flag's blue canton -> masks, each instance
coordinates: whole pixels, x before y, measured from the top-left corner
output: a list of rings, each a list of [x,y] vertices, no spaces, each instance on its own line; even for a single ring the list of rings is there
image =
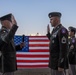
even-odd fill
[[[21,43],[22,41],[22,36],[15,36],[14,39],[15,45],[17,45]]]
[[[18,51],[20,52],[29,52],[29,37],[27,36],[24,37],[25,47],[21,50]],[[21,43],[22,41],[22,36],[15,36],[14,39],[15,44],[17,45]]]

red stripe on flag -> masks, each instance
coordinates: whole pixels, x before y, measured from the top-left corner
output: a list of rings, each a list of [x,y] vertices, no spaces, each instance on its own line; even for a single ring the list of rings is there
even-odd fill
[[[48,67],[48,65],[44,64],[46,65],[17,65],[18,68],[37,68]]]
[[[30,38],[48,38],[45,36],[30,36]]]
[[[15,55],[18,57],[23,57],[23,58],[27,57],[25,58],[30,57],[30,58],[35,57],[33,58],[41,57],[46,58],[44,57],[49,57],[49,55],[32,55],[20,54]]]

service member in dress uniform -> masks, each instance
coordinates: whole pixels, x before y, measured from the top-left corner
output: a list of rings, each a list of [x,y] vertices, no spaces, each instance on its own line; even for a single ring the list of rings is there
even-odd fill
[[[72,75],[76,75],[76,68],[75,70],[76,64],[76,39],[75,35],[76,31],[76,28],[72,27],[67,28],[69,29],[69,43],[68,41],[69,45],[69,74]]]
[[[63,26],[62,25],[60,21],[61,21],[61,13],[59,12],[52,12],[48,14],[48,15],[50,19],[51,26],[54,27],[51,33],[50,34],[50,29],[48,25],[47,28],[47,36],[50,41],[50,47],[49,45],[50,49],[50,56],[49,61],[50,59],[49,63],[49,67],[51,68],[51,75],[65,75],[66,69],[68,69],[68,59],[67,55],[68,49],[68,30]]]
[[[7,14],[9,15],[6,15],[0,18],[0,23],[1,21],[2,26],[0,30],[0,69],[1,75],[14,75],[14,71],[18,70],[17,69],[16,56],[16,50],[21,50],[25,45],[23,41],[21,44],[20,44],[16,46],[15,47],[14,40],[14,36],[18,28],[17,23],[13,15],[11,14]]]

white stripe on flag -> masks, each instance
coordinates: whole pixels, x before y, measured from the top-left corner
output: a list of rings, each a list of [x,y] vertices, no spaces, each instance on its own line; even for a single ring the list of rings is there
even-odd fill
[[[36,54],[41,55],[45,55],[43,54],[48,55],[49,55],[49,52],[18,52],[15,54],[23,54],[34,55],[38,55]]]
[[[29,44],[49,44],[49,42],[29,42]]]
[[[49,49],[49,47],[29,47],[29,49]]]
[[[48,57],[44,58],[35,58],[33,57],[29,58],[17,57],[17,60],[49,60],[49,58]]]
[[[17,65],[48,65],[48,63],[17,63]]]

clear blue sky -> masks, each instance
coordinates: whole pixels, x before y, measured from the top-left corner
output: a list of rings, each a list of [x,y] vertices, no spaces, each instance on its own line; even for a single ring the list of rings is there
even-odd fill
[[[26,35],[34,33],[34,34],[38,32],[39,33],[45,35],[46,33],[47,24],[49,24],[49,22],[48,13],[53,11],[57,11],[62,13],[61,23],[67,28],[70,26],[72,26],[76,27],[76,0],[0,0],[0,16],[7,15],[5,14],[12,13],[14,15],[17,21],[19,27],[16,33],[18,35],[26,34],[24,35]],[[50,27],[52,31],[52,27],[50,25]]]

